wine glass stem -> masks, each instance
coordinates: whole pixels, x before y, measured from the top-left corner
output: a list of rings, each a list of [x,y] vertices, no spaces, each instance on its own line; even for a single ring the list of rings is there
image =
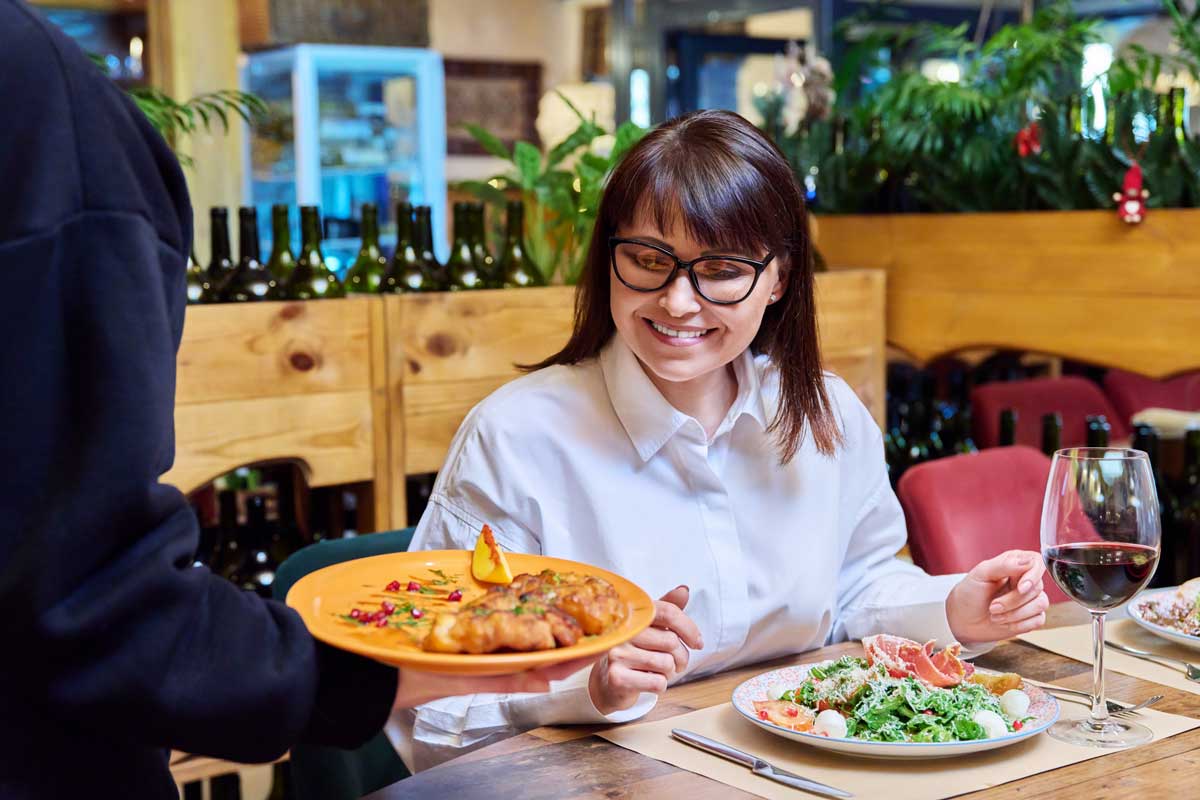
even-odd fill
[[[1104,648],[1104,632],[1105,612],[1091,612],[1092,620],[1093,644],[1093,694],[1091,714],[1092,727],[1102,727],[1109,722],[1109,716],[1105,699],[1103,662]]]

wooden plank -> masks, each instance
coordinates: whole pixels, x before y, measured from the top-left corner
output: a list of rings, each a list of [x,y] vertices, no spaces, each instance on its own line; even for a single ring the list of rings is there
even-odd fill
[[[285,396],[176,406],[175,420],[176,432],[176,464],[162,479],[187,492],[243,464],[292,459],[302,461],[309,486],[323,486],[370,481],[374,476],[375,462],[371,394],[366,390],[291,397]]]
[[[399,476],[439,470],[454,434],[470,409],[497,388],[520,375],[514,364],[535,362],[555,353],[568,340],[573,323],[574,287],[560,286],[532,289],[406,295],[386,299],[393,308],[388,314],[393,405],[402,406],[403,465],[393,455],[393,468],[403,466]]]
[[[403,517],[398,523],[392,520],[393,504],[391,494],[394,488],[390,473],[391,453],[391,420],[388,407],[389,395],[388,368],[388,345],[385,308],[381,299],[374,299],[368,304],[370,325],[370,394],[373,442],[373,477],[370,495],[370,521],[360,521],[360,532],[373,532],[390,530],[404,525]]]
[[[885,313],[886,282],[884,272],[877,270],[848,270],[817,274],[816,279],[816,297],[822,356],[825,368],[837,374],[849,383],[880,425],[885,423],[886,378]]]
[[[220,401],[368,389],[372,384],[372,307],[381,304],[378,297],[310,302],[227,304],[190,307],[187,311],[183,338],[177,358],[176,404],[183,405]]]
[[[1034,212],[1030,213],[824,217],[821,221],[819,246],[831,267],[875,267],[887,270],[887,341],[924,361],[961,349],[985,346],[1030,350],[1160,377],[1200,367],[1200,273],[1194,267],[1200,260],[1200,210],[1154,210],[1140,226],[1123,225],[1111,212]]]
[[[407,506],[406,475],[417,472],[408,467],[409,456],[406,438],[408,427],[404,386],[404,379],[407,367],[403,320],[405,304],[400,296],[388,296],[384,298],[383,307],[386,356],[385,386],[389,449],[387,474],[390,484],[391,524],[399,529],[407,525]]]
[[[470,378],[516,376],[514,364],[539,360],[551,355],[566,343],[573,325],[574,287],[558,286],[526,289],[403,295],[396,299],[402,304],[402,329],[400,338],[405,350],[404,384],[412,385]]]

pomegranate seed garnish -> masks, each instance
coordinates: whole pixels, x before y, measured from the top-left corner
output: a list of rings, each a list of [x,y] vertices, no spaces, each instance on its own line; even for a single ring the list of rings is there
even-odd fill
[[[1015,731],[1021,730],[1023,726],[1022,722],[1018,720],[1013,723],[1013,727]]]
[[[425,614],[422,610],[418,608],[414,608],[411,612],[411,616],[415,619],[419,619]]]
[[[381,609],[389,615],[393,613],[396,609],[396,605],[390,601],[384,600],[381,604]]]
[[[399,582],[394,580],[388,584],[385,588],[386,591],[399,591],[400,587]]]
[[[388,623],[386,618],[381,618],[375,622],[376,627],[386,627]]]
[[[462,598],[462,592],[456,589],[448,595],[447,600],[453,602],[460,601]]]
[[[355,608],[350,611],[350,617],[353,619],[359,619],[361,615],[360,609]]]
[[[928,715],[934,715],[934,711],[927,709],[922,712],[923,714]]]
[[[784,708],[784,712],[787,716],[794,717],[798,716],[798,710],[794,708]]]
[[[407,591],[411,592],[420,591],[421,588],[420,584],[415,581],[410,581],[407,586]]]
[[[765,710],[760,710],[759,715],[760,719],[767,720],[769,716],[768,712]]]

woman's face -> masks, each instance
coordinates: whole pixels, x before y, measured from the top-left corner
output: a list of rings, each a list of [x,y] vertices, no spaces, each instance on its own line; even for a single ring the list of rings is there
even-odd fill
[[[730,364],[748,347],[756,335],[771,296],[782,299],[784,283],[779,274],[781,258],[777,253],[759,278],[750,296],[740,303],[728,305],[709,302],[697,293],[685,271],[680,270],[666,287],[654,292],[638,292],[622,283],[610,266],[610,308],[618,334],[650,372],[662,380],[682,383],[704,377]],[[703,255],[737,255],[761,261],[767,257],[767,251],[735,253],[707,248],[688,238],[681,224],[669,232],[660,231],[652,219],[640,214],[630,225],[619,228],[615,236],[657,244],[686,262]]]

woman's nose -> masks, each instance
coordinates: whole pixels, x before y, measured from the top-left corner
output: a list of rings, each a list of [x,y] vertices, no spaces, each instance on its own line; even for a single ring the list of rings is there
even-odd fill
[[[680,317],[701,311],[701,307],[697,293],[692,285],[686,272],[681,271],[662,292],[659,302],[660,306],[669,314],[674,317]]]

